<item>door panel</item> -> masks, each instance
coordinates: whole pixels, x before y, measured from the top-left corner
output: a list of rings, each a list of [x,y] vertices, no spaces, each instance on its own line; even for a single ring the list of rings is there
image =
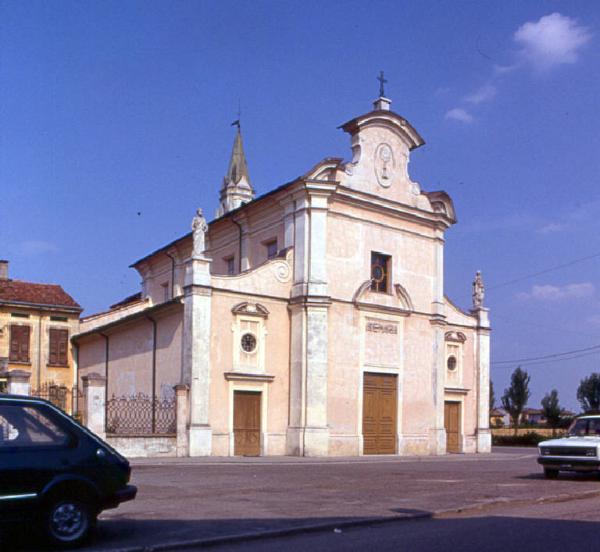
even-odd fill
[[[261,392],[234,391],[234,454],[245,456],[256,456],[260,455],[260,431],[261,421],[260,417],[261,399]]]
[[[363,454],[396,454],[397,401],[397,380],[395,375],[365,373],[363,387]]]
[[[460,412],[461,404],[457,402],[445,402],[445,415],[444,417],[446,434],[447,452],[452,453],[460,453]]]

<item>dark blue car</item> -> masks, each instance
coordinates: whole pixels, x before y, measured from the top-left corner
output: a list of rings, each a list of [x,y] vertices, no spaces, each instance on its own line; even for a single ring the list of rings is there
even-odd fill
[[[102,440],[50,403],[41,399],[9,395],[0,395],[0,523],[34,522],[52,543],[63,546],[76,546],[86,539],[101,510],[117,507],[121,502],[135,499],[137,488],[128,484],[131,473],[129,462]]]

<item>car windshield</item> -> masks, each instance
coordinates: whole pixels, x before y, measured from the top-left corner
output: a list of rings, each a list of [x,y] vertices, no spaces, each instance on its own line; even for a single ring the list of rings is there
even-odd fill
[[[589,418],[587,419],[578,419],[573,422],[568,431],[569,436],[600,436],[600,418]]]

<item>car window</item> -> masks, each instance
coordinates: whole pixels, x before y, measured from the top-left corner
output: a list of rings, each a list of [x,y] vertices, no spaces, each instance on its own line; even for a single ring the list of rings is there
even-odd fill
[[[589,435],[596,435],[600,434],[600,419],[589,419],[588,434]]]
[[[48,446],[58,446],[67,444],[69,440],[69,435],[59,427],[43,412],[38,408],[34,406],[10,405],[0,405],[0,447],[13,446],[25,447]]]
[[[1,410],[2,407],[0,407],[0,446],[7,444],[11,444],[10,442],[15,440],[19,436],[19,432],[15,426],[13,425],[2,415]]]

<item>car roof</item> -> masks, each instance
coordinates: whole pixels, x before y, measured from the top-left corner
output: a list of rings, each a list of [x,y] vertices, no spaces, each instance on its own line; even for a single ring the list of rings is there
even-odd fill
[[[5,394],[0,394],[0,402],[15,402],[32,403],[36,403],[49,404],[49,401],[47,401],[38,397],[34,397],[25,395]]]

